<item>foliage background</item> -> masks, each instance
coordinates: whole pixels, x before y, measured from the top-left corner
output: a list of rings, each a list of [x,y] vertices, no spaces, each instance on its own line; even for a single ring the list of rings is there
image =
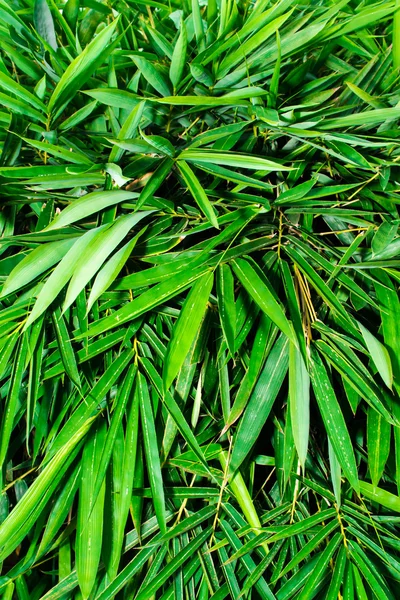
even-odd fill
[[[400,337],[398,205],[400,14],[393,2],[229,0],[118,1],[70,0],[64,5],[53,0],[0,0],[0,188],[2,197],[0,255],[0,386],[1,405],[0,588],[4,599],[35,599],[258,598],[395,599],[400,579],[399,495],[400,483]]]

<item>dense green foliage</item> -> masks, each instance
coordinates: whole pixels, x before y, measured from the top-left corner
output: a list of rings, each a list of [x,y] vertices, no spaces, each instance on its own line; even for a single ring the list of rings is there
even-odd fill
[[[0,591],[6,600],[216,599],[398,599],[400,584],[400,333],[398,208],[400,141],[400,10],[395,14],[395,3],[352,0],[238,0],[114,0],[102,3],[95,0],[0,0],[0,232],[0,354],[1,402]]]

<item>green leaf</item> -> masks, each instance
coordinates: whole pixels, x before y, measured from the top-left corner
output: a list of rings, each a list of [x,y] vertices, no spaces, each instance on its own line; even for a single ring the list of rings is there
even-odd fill
[[[171,171],[174,161],[170,158],[164,158],[160,163],[155,171],[151,175],[141,193],[138,199],[136,207],[138,209],[142,207],[146,202],[152,199],[152,197],[159,188],[164,181],[169,175]]]
[[[63,159],[67,162],[70,162],[76,164],[92,165],[92,162],[84,153],[80,152],[72,151],[72,149],[68,150],[56,145],[29,139],[30,138],[21,137],[22,140],[35,148],[51,155]]]
[[[172,54],[171,63],[170,65],[169,76],[175,90],[177,88],[180,82],[184,69],[186,63],[187,41],[186,25],[182,19],[180,27],[180,33]]]
[[[250,155],[234,153],[235,152],[225,152],[213,150],[196,150],[188,149],[180,153],[179,159],[191,162],[195,162],[201,164],[207,164],[228,166],[247,169],[270,171],[290,171],[291,167],[286,167],[271,160]]]
[[[146,370],[146,373],[156,388],[158,393],[162,400],[169,414],[173,420],[177,428],[181,433],[189,447],[191,448],[194,454],[199,460],[205,468],[206,472],[213,478],[213,476],[209,468],[202,450],[192,430],[189,426],[179,406],[173,396],[168,391],[164,391],[163,381],[153,366],[145,357],[142,361],[143,368]]]
[[[72,31],[75,31],[78,17],[79,13],[80,0],[68,0],[64,6],[63,11],[63,15],[65,19],[70,27]]]
[[[400,108],[395,107],[393,108],[386,108],[373,110],[345,116],[335,119],[327,119],[319,125],[319,129],[324,130],[334,130],[338,128],[356,127],[359,126],[365,128],[371,128],[376,125],[378,125],[390,119],[400,119]]]
[[[207,305],[213,284],[214,277],[212,272],[203,275],[195,282],[188,295],[183,305],[171,336],[164,359],[163,374],[164,389],[168,389],[178,373],[193,342],[197,335],[206,310]]]
[[[249,177],[231,169],[227,169],[223,167],[209,163],[195,162],[194,164],[204,172],[213,174],[222,179],[248,187],[258,189],[269,190],[271,185],[253,177]]]
[[[201,210],[210,222],[215,228],[219,229],[219,226],[215,212],[213,207],[197,177],[187,163],[180,159],[177,163],[179,170],[190,192]]]
[[[368,558],[359,546],[352,541],[349,542],[350,549],[350,554],[352,558],[361,572],[365,581],[367,582],[369,586],[373,591],[376,597],[388,600],[394,600],[394,597],[390,590],[385,584],[384,580],[376,570],[372,566]]]
[[[391,425],[378,413],[372,407],[368,407],[367,428],[368,465],[371,479],[374,486],[377,486],[383,474],[384,469],[389,456],[390,450]]]
[[[128,242],[105,263],[98,273],[91,289],[87,304],[87,312],[89,312],[95,302],[111,285],[118,275],[131,254],[142,232],[140,232]]]
[[[102,319],[93,325],[88,332],[80,336],[97,335],[133,319],[150,310],[169,299],[177,295],[183,290],[188,287],[208,269],[200,267],[190,272],[184,271],[171,276],[167,281],[164,281],[139,295],[134,300],[123,306],[109,316]]]
[[[173,158],[175,154],[175,149],[173,145],[166,138],[159,136],[155,135],[151,136],[147,136],[140,130],[140,134],[143,139],[149,146],[151,148],[157,151],[157,152]]]
[[[57,118],[72,99],[76,93],[87,81],[96,70],[106,59],[114,47],[110,42],[119,20],[115,20],[98,34],[83,51],[78,57],[74,59],[63,74],[56,86],[49,100],[48,107],[49,112],[53,115],[53,119]]]
[[[281,335],[276,342],[270,353],[263,369],[256,384],[235,434],[230,465],[231,471],[234,472],[238,469],[252,448],[258,437],[269,415],[275,400],[280,390],[288,368],[289,351],[287,338]]]
[[[38,551],[39,556],[49,548],[59,530],[62,526],[72,505],[81,480],[81,467],[79,464],[72,472],[65,483],[51,510],[40,544]]]
[[[339,550],[337,554],[334,568],[331,580],[327,594],[326,600],[337,600],[338,594],[340,590],[343,580],[345,568],[347,563],[346,550],[344,544]]]
[[[304,532],[311,531],[314,526],[332,517],[335,517],[335,509],[331,508],[318,512],[314,515],[308,517],[290,525],[291,526],[284,526],[278,527],[278,532],[270,536],[270,541],[276,541],[280,539],[285,539],[295,534],[299,534]]]
[[[307,580],[306,584],[298,596],[299,600],[310,600],[314,595],[315,588],[322,579],[323,576],[334,553],[338,547],[341,541],[341,533],[336,533],[329,542],[324,550],[321,554],[311,574]]]
[[[103,446],[101,456],[95,478],[94,489],[91,499],[92,506],[97,498],[102,486],[113,450],[114,444],[117,437],[119,427],[123,418],[129,399],[132,398],[135,378],[137,370],[137,365],[131,365],[124,379],[122,384],[119,388],[111,421]],[[131,425],[137,424],[137,416],[133,408],[136,407],[136,402],[133,402],[129,421]],[[134,460],[133,464],[129,467],[134,469]]]
[[[360,481],[360,489],[361,493],[369,499],[387,508],[396,512],[400,512],[400,497],[385,490],[369,483],[364,481]]]
[[[195,63],[190,63],[190,69],[191,73],[195,80],[209,87],[213,86],[213,79],[211,74],[208,69],[202,65]]]
[[[106,425],[104,420],[97,420],[85,443],[82,460],[82,468],[78,510],[76,538],[76,567],[79,584],[84,600],[88,598],[95,584],[101,552],[103,532],[103,519],[105,488],[105,481],[95,501],[93,501],[94,485],[106,434]]]
[[[127,417],[127,423],[125,439],[122,448],[116,443],[117,435],[114,439],[113,458],[112,466],[113,470],[113,489],[114,517],[114,526],[112,530],[112,541],[109,555],[109,562],[107,570],[108,575],[112,580],[117,574],[118,568],[123,548],[125,530],[131,502],[131,493],[134,482],[134,478],[136,466],[138,442],[139,428],[138,424],[139,418],[139,397],[136,385],[135,390]],[[129,371],[126,379],[125,394],[131,392],[132,375],[136,372],[136,364]],[[115,432],[119,430],[122,434],[122,429],[116,425]]]
[[[89,243],[85,247],[85,261],[75,267],[68,287],[63,305],[63,312],[73,303],[78,295],[103,264],[105,260],[109,255],[123,240],[132,228],[141,220],[153,212],[151,211],[142,211],[129,215],[125,215],[118,218],[111,226],[104,229],[100,227],[95,235],[91,236]]]
[[[78,199],[72,202],[62,211],[55,218],[45,230],[48,231],[60,228],[85,218],[100,210],[128,200],[137,198],[137,194],[133,192],[129,192],[124,190],[114,190],[110,191],[102,191],[89,193]]]
[[[28,530],[35,522],[52,494],[56,488],[62,476],[73,459],[76,455],[75,449],[79,443],[86,434],[92,423],[92,420],[87,420],[81,429],[76,430],[66,443],[44,468],[26,493],[7,518],[2,524],[0,531],[0,556],[1,560],[8,556],[20,543],[24,538]]]
[[[0,105],[10,109],[14,113],[18,114],[23,115],[37,121],[41,122],[42,124],[46,123],[46,118],[43,113],[31,107],[31,102],[30,104],[24,100],[19,100],[12,98],[12,97],[0,92]]]
[[[249,575],[242,589],[242,594],[252,587],[254,585],[263,600],[275,600],[275,597],[262,575],[261,573],[257,574],[258,567],[249,555],[241,556],[241,561]],[[239,551],[243,546],[239,538],[229,523],[225,520],[221,520],[220,525],[228,540],[231,546],[235,551]]]
[[[209,527],[193,538],[168,564],[149,584],[146,588],[137,595],[137,600],[146,600],[150,598],[177,569],[181,565],[185,563],[188,559],[210,536],[212,531],[212,527]]]
[[[347,311],[344,308],[330,288],[324,281],[323,279],[312,266],[309,261],[293,248],[287,246],[286,251],[290,257],[302,271],[318,294],[322,297],[324,301],[331,309],[339,314],[347,321],[351,322],[351,317]]]
[[[366,371],[360,373],[360,364],[355,364],[349,360],[349,354],[346,358],[337,348],[333,348],[322,340],[318,340],[316,344],[319,349],[334,367],[348,382],[359,395],[364,398],[367,403],[372,406],[390,423],[395,423],[394,417],[388,409],[382,399],[387,400],[383,393],[384,390],[380,390],[375,384],[371,375]]]
[[[126,90],[121,90],[114,88],[96,88],[89,90],[85,90],[82,92],[93,98],[98,102],[117,108],[123,108],[131,111],[142,103],[140,98],[135,94]]]
[[[53,323],[56,334],[57,340],[62,362],[66,372],[73,382],[79,387],[81,387],[81,380],[77,365],[75,354],[69,337],[69,333],[63,316],[59,308],[53,313]]]
[[[13,362],[9,389],[2,416],[1,423],[0,450],[0,464],[3,465],[7,455],[9,448],[8,448],[14,426],[14,422],[18,404],[20,392],[22,384],[23,376],[26,366],[26,361],[28,349],[28,338],[26,333],[23,334],[17,347],[17,351],[16,356]]]
[[[393,379],[392,365],[388,351],[385,346],[360,323],[359,322],[359,327],[368,350],[371,356],[377,370],[385,383],[389,389],[392,389]]]
[[[207,96],[203,95],[195,96],[170,96],[154,99],[151,100],[160,104],[167,104],[173,106],[190,106],[197,107],[208,106],[216,108],[220,106],[248,106],[249,104],[247,98],[259,95],[265,95],[265,91],[255,93],[253,87],[249,91],[245,92],[239,91],[237,94],[220,96]]]
[[[0,87],[6,91],[11,93],[25,103],[30,105],[37,110],[44,113],[46,110],[45,104],[25,87],[19,84],[6,74],[0,70]]]
[[[236,315],[236,311],[234,293],[234,279],[230,267],[226,264],[218,265],[217,272],[217,277],[216,282],[218,306],[220,315],[221,324],[227,345],[232,356],[235,354],[235,340],[236,334],[235,329]]]
[[[352,565],[353,571],[355,588],[357,593],[358,598],[361,600],[368,600],[368,597],[363,583],[363,579],[361,577],[360,572],[356,566],[355,564]]]
[[[318,353],[314,352],[312,356],[310,364],[311,368],[310,372],[312,385],[322,418],[335,454],[343,470],[344,474],[353,488],[358,492],[360,488],[359,486],[357,468],[353,448],[344,417],[329,378],[325,367]]]
[[[118,134],[118,140],[124,140],[128,138],[132,138],[136,132],[138,128],[143,115],[143,113],[145,106],[145,102],[141,102],[133,107],[125,121],[122,126]],[[109,158],[109,163],[117,163],[123,155],[123,149],[117,146],[114,146],[111,151]]]
[[[166,533],[166,514],[164,490],[158,447],[157,437],[155,428],[154,417],[150,396],[149,395],[147,383],[143,375],[139,373],[137,377],[137,381],[139,400],[141,422],[148,475],[152,492],[154,507],[161,533]]]
[[[71,248],[78,239],[73,237],[40,245],[27,255],[12,271],[4,283],[1,293],[1,297],[6,296],[16,291],[30,283],[43,273],[60,261]]]
[[[278,17],[261,29],[242,44],[241,44],[237,50],[227,54],[220,66],[218,72],[218,78],[221,79],[236,65],[244,60],[271,36],[276,33],[281,26],[291,15],[292,11]]]
[[[85,398],[75,409],[73,413],[60,430],[55,438],[52,442],[47,454],[47,459],[62,449],[74,433],[93,418],[99,414],[99,408],[104,408],[104,399],[111,389],[115,384],[132,359],[133,355],[132,349],[123,351],[114,359],[104,371],[94,385],[88,390]]]
[[[136,55],[132,57],[135,64],[143,76],[150,85],[162,96],[166,97],[170,96],[172,91],[169,83],[166,78],[159,69],[154,66],[151,62],[144,58]]]
[[[375,289],[380,306],[380,315],[382,322],[382,331],[385,345],[388,350],[393,370],[394,378],[394,386],[397,392],[399,391],[400,371],[400,365],[399,354],[400,348],[399,344],[400,336],[400,304],[397,291],[388,276],[384,273],[378,281],[374,282]],[[400,491],[400,432],[398,427],[394,427],[395,452],[396,470],[396,478],[398,489]],[[397,417],[400,418],[400,413],[397,402],[393,402],[392,408]]]
[[[341,503],[341,467],[336,455],[330,439],[328,437],[328,448],[329,462],[331,474],[331,479],[337,505],[340,509]]]
[[[301,466],[304,468],[308,450],[309,428],[310,416],[310,378],[301,351],[295,346],[293,342],[290,342],[289,349],[289,395],[290,417],[294,441]]]
[[[45,283],[38,294],[37,299],[26,323],[25,329],[37,319],[50,305],[56,298],[60,292],[73,275],[75,269],[80,262],[86,250],[91,244],[94,238],[109,227],[109,225],[104,225],[89,231],[79,238],[65,255]]]
[[[313,550],[319,546],[333,531],[339,527],[339,522],[336,520],[332,520],[329,524],[325,525],[319,532],[315,534],[306,545],[301,548],[299,552],[295,555],[285,567],[280,574],[279,577],[281,577],[293,570],[301,561],[306,560]]]
[[[35,0],[34,7],[34,13],[33,13],[35,28],[39,35],[48,43],[50,47],[57,51],[57,44],[55,30],[52,16],[46,0]]]
[[[378,255],[378,254],[386,249],[396,236],[398,228],[398,222],[396,221],[392,223],[388,222],[384,222],[377,230],[372,240],[371,245],[372,250],[374,255]]]
[[[272,292],[265,276],[264,275],[263,281],[250,264],[245,259],[237,259],[231,262],[234,272],[245,289],[261,309],[277,326],[288,338],[296,344],[292,327],[285,315],[281,304],[277,300],[275,296]]]

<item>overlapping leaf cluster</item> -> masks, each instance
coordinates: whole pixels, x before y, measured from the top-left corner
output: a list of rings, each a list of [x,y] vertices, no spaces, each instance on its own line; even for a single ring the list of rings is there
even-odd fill
[[[394,2],[259,0],[254,2],[229,0],[113,1],[0,0],[0,185],[2,204],[0,215],[0,348],[1,408],[0,589],[5,599],[31,600],[192,599],[255,598],[284,600],[397,598],[400,584],[400,334],[398,209],[400,89],[400,18]]]

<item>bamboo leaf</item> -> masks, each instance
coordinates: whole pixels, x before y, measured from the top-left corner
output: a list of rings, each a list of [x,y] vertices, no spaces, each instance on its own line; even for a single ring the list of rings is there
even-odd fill
[[[85,261],[79,265],[76,265],[68,287],[63,305],[63,312],[73,303],[78,295],[103,264],[105,260],[109,255],[127,235],[132,228],[142,219],[149,215],[153,211],[143,211],[132,214],[123,216],[116,220],[112,226],[105,229],[99,228],[96,234],[91,237],[89,242],[85,247]]]
[[[76,567],[80,589],[85,600],[89,597],[95,583],[101,553],[103,529],[103,517],[105,486],[104,482],[95,501],[93,502],[94,484],[106,434],[105,421],[98,420],[90,433],[83,450],[81,482],[79,493],[79,501],[77,522]]]
[[[357,473],[357,468],[352,445],[343,414],[337,401],[335,393],[322,360],[318,354],[314,352],[311,362],[311,370],[310,372],[312,385],[316,398],[328,435],[336,456],[341,466],[346,477],[352,486],[356,491],[360,490]]]
[[[281,335],[275,343],[274,347],[269,355],[245,410],[242,418],[235,434],[230,465],[232,473],[238,469],[252,448],[260,433],[265,422],[268,417],[274,402],[280,390],[288,368],[288,355],[289,351],[287,338]]]
[[[294,340],[294,336],[292,328],[284,313],[281,305],[276,299],[274,295],[271,291],[266,281],[261,280],[250,264],[243,259],[238,259],[232,262],[232,266],[233,270],[246,290],[258,305],[265,313],[290,340]]]
[[[63,258],[77,240],[78,239],[74,237],[41,245],[40,245],[24,257],[22,261],[12,270],[4,284],[1,292],[1,296],[6,296],[18,290],[31,282],[58,262]]]
[[[112,50],[113,46],[110,42],[119,20],[115,20],[98,34],[76,59],[75,58],[66,70],[55,88],[50,98],[48,105],[48,110],[52,113],[53,118],[57,118],[65,107],[72,99],[78,90],[105,60]]]
[[[88,299],[87,308],[87,312],[89,312],[95,302],[111,285],[118,275],[131,254],[141,233],[141,231],[128,242],[107,261],[99,271],[94,282]]]
[[[367,429],[368,459],[369,472],[373,485],[377,486],[382,476],[390,451],[391,426],[380,414],[370,407],[368,408]]]
[[[55,218],[46,229],[47,231],[63,227],[80,220],[91,215],[97,211],[112,206],[116,204],[136,198],[137,194],[130,192],[119,190],[112,191],[92,192],[73,202],[57,216]]]
[[[66,372],[74,383],[79,387],[81,387],[81,381],[74,351],[71,342],[64,318],[61,313],[60,309],[57,309],[53,315],[53,321],[62,362]]]
[[[236,335],[235,329],[236,313],[234,294],[234,281],[230,267],[226,264],[223,264],[218,267],[217,272],[216,286],[217,288],[217,298],[220,315],[221,324],[227,345],[232,356],[234,355],[234,343]]]
[[[400,512],[400,498],[396,495],[389,492],[381,488],[375,486],[367,482],[362,481],[364,482],[360,482],[360,489],[362,494],[381,505],[386,507],[397,512]]]
[[[146,59],[137,55],[133,57],[133,60],[139,70],[148,83],[162,96],[171,96],[171,90],[170,85],[166,78],[159,69],[158,69],[150,62]]]
[[[135,318],[148,311],[172,297],[176,296],[179,292],[188,287],[199,277],[205,273],[206,269],[201,267],[189,273],[185,271],[172,276],[169,280],[161,283],[141,294],[131,302],[125,305],[108,317],[106,317],[95,324],[89,330],[84,336],[91,335],[96,335],[122,324]]]
[[[39,293],[37,299],[26,323],[25,329],[38,318],[50,305],[56,298],[62,289],[72,276],[76,267],[80,261],[83,254],[90,245],[93,239],[100,233],[109,227],[109,225],[102,225],[104,226],[89,231],[77,240],[77,241],[65,255],[52,273]]]
[[[7,455],[8,447],[14,426],[14,421],[17,409],[22,381],[23,376],[26,366],[26,361],[28,349],[28,338],[26,332],[22,337],[17,347],[17,353],[13,365],[9,391],[2,416],[1,425],[0,450],[0,464],[3,465]]]
[[[219,229],[219,225],[212,205],[195,174],[185,161],[179,160],[177,163],[178,167],[187,186],[196,202],[201,210],[213,226]]]
[[[312,573],[308,579],[306,584],[299,595],[299,600],[307,600],[313,597],[315,587],[317,586],[328,566],[329,562],[341,541],[341,535],[337,532],[329,542],[318,560]]]
[[[161,533],[166,533],[166,513],[164,491],[162,475],[158,449],[158,445],[154,421],[154,416],[147,385],[145,378],[140,374],[138,374],[137,381],[139,400],[141,422],[146,460],[153,499],[154,507]]]
[[[178,373],[193,342],[197,334],[206,309],[213,283],[213,273],[206,273],[196,281],[190,291],[180,312],[179,317],[176,323],[164,358],[163,379],[165,389],[168,389]]]
[[[76,455],[75,449],[92,424],[92,420],[86,421],[83,427],[76,431],[68,441],[46,466],[37,478],[34,483],[2,524],[0,530],[0,556],[4,558],[12,552],[24,538],[29,527],[31,527],[42,511],[48,499],[57,486],[62,476]]]
[[[180,33],[178,39],[174,48],[171,60],[169,75],[171,81],[175,89],[177,88],[182,76],[184,69],[186,61],[187,37],[185,22],[182,19],[180,29]]]
[[[213,164],[247,169],[271,171],[287,171],[292,169],[268,159],[260,158],[249,155],[242,155],[232,152],[228,153],[228,152],[201,150],[196,150],[188,149],[180,153],[179,159],[188,162],[195,162],[201,164]]]
[[[359,322],[359,327],[364,339],[366,345],[374,363],[383,380],[389,389],[392,389],[393,378],[392,367],[390,357],[388,352],[384,345],[374,336]]]
[[[55,50],[57,50],[57,44],[55,30],[52,16],[46,0],[35,0],[34,9],[34,22],[36,30],[43,39]]]
[[[337,507],[340,507],[341,503],[341,467],[336,455],[330,439],[328,439],[328,448],[329,460],[331,475],[331,479],[336,500]]]
[[[305,461],[307,456],[308,447],[310,412],[310,378],[300,350],[290,341],[289,350],[289,392],[290,414],[293,436],[300,462],[304,470]]]

